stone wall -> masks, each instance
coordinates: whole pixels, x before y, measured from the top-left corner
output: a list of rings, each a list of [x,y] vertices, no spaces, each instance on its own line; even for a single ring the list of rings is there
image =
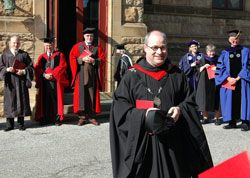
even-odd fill
[[[0,1],[0,56],[4,50],[8,49],[8,42],[11,36],[18,35],[20,38],[21,45],[20,48],[28,53],[35,64],[37,57],[44,51],[43,42],[39,39],[45,37],[46,31],[46,12],[45,8],[46,0],[37,1],[33,0],[16,0],[15,5],[16,7],[13,14],[7,14],[5,11],[3,1]],[[3,85],[4,85],[3,81],[0,81],[0,117],[4,116],[3,115]],[[34,81],[33,85],[30,91],[30,100],[32,111],[35,105],[35,100],[36,90],[34,87]]]
[[[32,17],[33,15],[33,0],[17,0],[15,1],[16,7],[14,11],[14,14],[6,14],[5,10],[4,9],[4,5],[3,1],[0,1],[0,16],[7,16],[24,17]]]
[[[190,1],[178,0],[153,0],[153,5],[144,5],[144,22],[147,26],[149,31],[155,29],[161,30],[167,33],[169,41],[169,56],[174,64],[178,64],[180,59],[188,50],[186,43],[191,40],[197,40],[201,42],[201,47],[200,51],[205,53],[204,48],[209,43],[214,43],[217,47],[217,54],[220,54],[221,50],[225,48],[229,44],[227,40],[227,31],[235,29],[239,29],[244,32],[241,36],[241,44],[243,45],[250,46],[249,36],[250,32],[250,24],[248,23],[250,19],[249,15],[249,11],[238,11],[224,10],[212,9],[212,0],[205,1],[195,0]],[[250,1],[248,0],[244,2],[247,5]]]
[[[110,30],[109,36],[111,37],[109,42],[111,51],[113,51],[115,44],[126,43],[125,47],[128,53],[132,58],[134,63],[143,53],[143,41],[145,36],[147,32],[147,28],[143,21],[144,10],[144,5],[143,0],[110,0],[112,7],[108,10],[111,12],[110,17],[111,21],[109,30]],[[116,55],[112,56],[111,55],[107,57],[110,59],[111,66],[110,70],[110,85],[111,83],[110,91],[113,91],[115,86],[113,78],[113,75],[116,69],[117,64],[119,59]]]

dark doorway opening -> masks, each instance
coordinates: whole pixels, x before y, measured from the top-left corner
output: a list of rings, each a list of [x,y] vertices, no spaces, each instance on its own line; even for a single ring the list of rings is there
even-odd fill
[[[58,37],[57,42],[58,50],[62,52],[65,56],[67,63],[67,70],[71,84],[72,77],[69,60],[69,54],[71,49],[76,42],[76,16],[76,1],[71,1],[65,0],[59,2],[58,19],[59,23],[58,24]],[[66,88],[65,87],[65,92],[73,92],[72,88],[70,86]]]

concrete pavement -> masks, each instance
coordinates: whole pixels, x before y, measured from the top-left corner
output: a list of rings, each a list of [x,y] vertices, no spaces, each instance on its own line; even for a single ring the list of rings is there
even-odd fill
[[[40,127],[35,121],[27,120],[25,122],[27,129],[26,131],[19,131],[18,129],[8,132],[4,132],[3,130],[5,126],[5,119],[0,119],[0,178],[111,178],[112,176],[109,142],[109,126],[108,119],[98,119],[101,123],[100,127],[89,124],[82,126],[77,126],[77,120],[72,120],[72,119],[65,121],[61,127],[55,126]],[[225,130],[221,127],[226,124],[220,126],[216,126],[212,123],[203,126],[206,133],[215,166],[216,165],[229,158],[245,150],[250,151],[250,132],[243,132],[239,129],[229,130]]]

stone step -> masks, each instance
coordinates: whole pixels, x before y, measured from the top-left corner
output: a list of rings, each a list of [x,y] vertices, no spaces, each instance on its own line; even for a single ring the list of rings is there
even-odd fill
[[[105,111],[101,113],[96,115],[96,117],[98,120],[102,120],[109,121],[110,112],[109,111]],[[64,121],[73,120],[78,120],[78,115],[74,113],[70,113],[68,114],[64,114]]]
[[[100,102],[101,108],[101,112],[105,112],[107,111],[109,112],[111,108],[112,100],[101,100]],[[71,104],[69,105],[64,105],[64,114],[69,114],[73,113],[73,105]]]

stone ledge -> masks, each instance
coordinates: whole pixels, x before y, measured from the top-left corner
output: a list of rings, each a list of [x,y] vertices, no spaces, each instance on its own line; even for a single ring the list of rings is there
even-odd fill
[[[193,16],[199,16],[209,18],[214,18],[233,19],[250,20],[249,12],[247,11],[224,10],[207,8],[186,6],[176,6],[152,4],[153,5],[145,5],[144,8],[144,13],[147,14],[155,14],[160,15],[162,14],[179,16],[178,15],[184,16],[187,15],[192,17]]]
[[[11,22],[27,22],[34,23],[34,16],[33,18],[29,17],[24,17],[10,16],[0,16],[0,21]]]

